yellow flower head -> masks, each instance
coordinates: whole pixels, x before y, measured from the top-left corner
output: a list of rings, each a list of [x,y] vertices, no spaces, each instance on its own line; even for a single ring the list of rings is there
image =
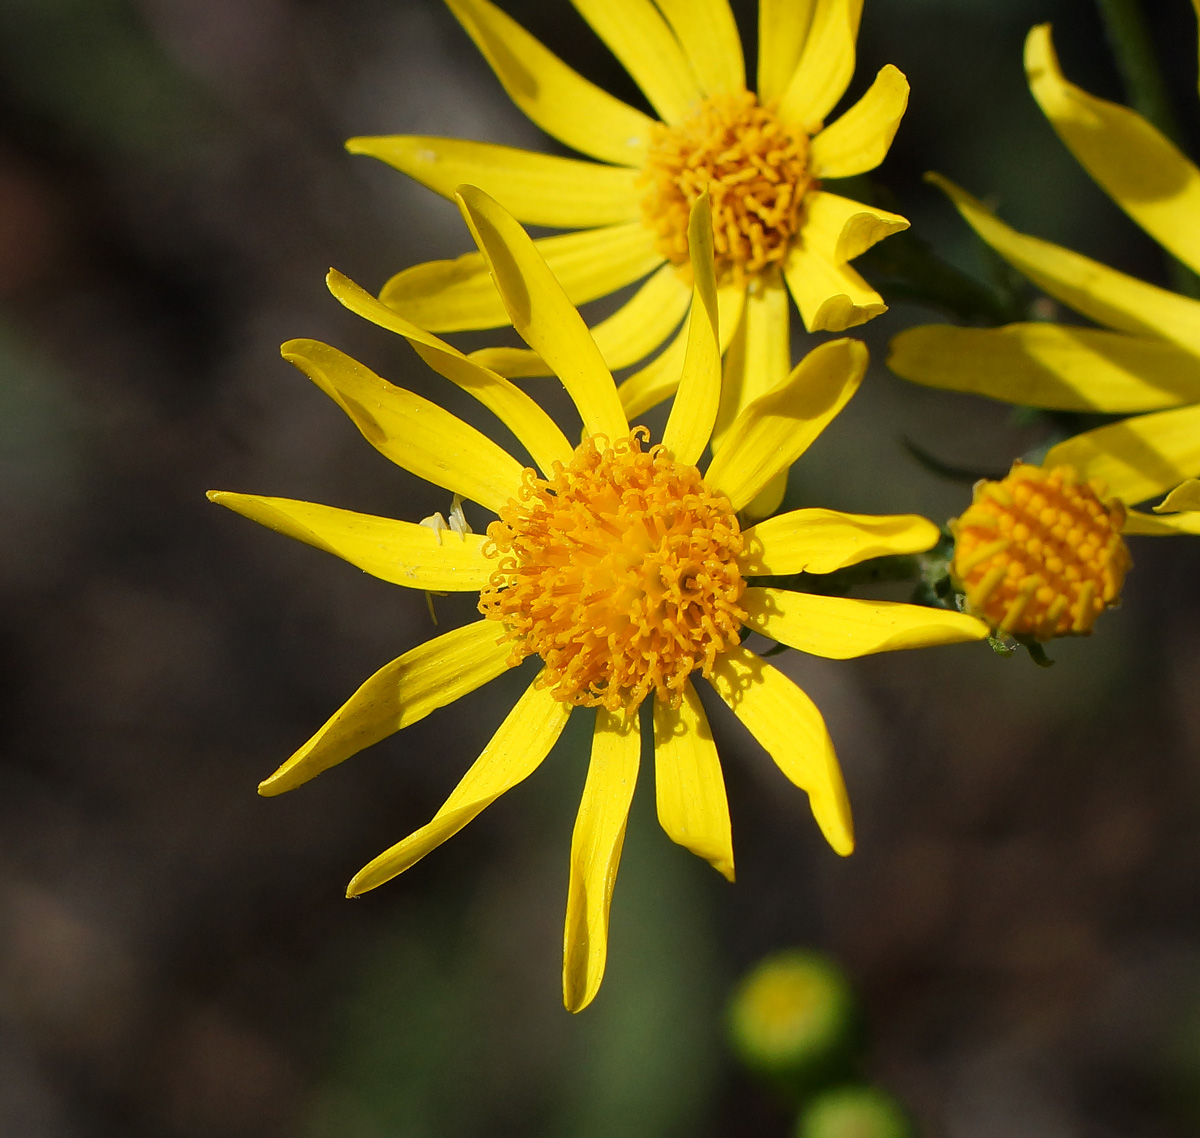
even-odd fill
[[[1047,640],[1057,636],[1089,633],[1102,610],[1117,603],[1130,558],[1121,534],[1126,510],[1120,501],[1106,498],[1102,482],[1083,483],[1069,465],[1049,468],[1017,462],[1004,480],[977,482],[971,506],[950,525],[956,542],[951,570],[955,584],[965,594],[967,610],[985,620],[1000,634]]]
[[[659,121],[612,97],[577,74],[489,0],[446,0],[515,103],[546,133],[596,161],[561,158],[490,144],[424,136],[355,137],[347,148],[381,159],[447,197],[464,181],[481,187],[525,223],[571,230],[536,242],[573,303],[582,304],[647,278],[630,301],[594,329],[597,343],[610,370],[637,364],[674,335],[668,350],[621,384],[621,402],[632,418],[673,392],[686,342],[686,325],[677,333],[692,298],[687,246],[689,211],[701,193],[711,197],[722,349],[731,347],[717,438],[750,402],[785,377],[789,369],[789,291],[808,330],[845,330],[886,311],[882,299],[847,263],[908,223],[903,217],[829,192],[821,182],[871,171],[884,159],[907,104],[908,84],[898,69],[886,65],[863,97],[832,124],[824,122],[852,81],[862,0],[760,0],[757,90],[749,89],[738,31],[727,0],[572,0],[574,6],[637,82]],[[488,282],[484,258],[474,254],[409,268],[386,283],[380,299],[423,328],[443,332],[506,325],[505,309]],[[490,349],[479,360],[508,376],[546,374],[545,363],[529,351]]]
[[[894,340],[889,365],[901,376],[930,386],[975,393],[1013,403],[1064,411],[1128,414],[1137,416],[1079,435],[1050,449],[1043,465],[1072,467],[1081,481],[1100,480],[1127,508],[1165,493],[1200,472],[1200,301],[1148,284],[1064,248],[1018,232],[998,220],[981,202],[946,180],[932,176],[983,240],[1049,295],[1102,327],[1094,328],[1044,322],[1018,323],[991,329],[932,325],[907,330]],[[1033,28],[1026,42],[1025,64],[1033,94],[1064,142],[1099,184],[1129,216],[1184,264],[1200,272],[1200,171],[1172,143],[1134,111],[1090,95],[1063,78],[1053,47],[1048,24]],[[1153,514],[1127,509],[1123,532],[1141,534],[1200,533],[1200,513],[1195,506],[1176,505]]]
[[[839,854],[853,846],[849,808],[837,760],[820,714],[802,690],[740,642],[743,628],[823,656],[838,658],[984,637],[987,626],[965,614],[904,604],[818,596],[748,583],[751,577],[828,572],[876,555],[926,550],[939,536],[933,524],[916,516],[866,517],[806,508],[742,530],[737,513],[805,450],[857,389],[867,363],[864,345],[844,338],[814,349],[778,387],[754,400],[730,427],[703,474],[698,465],[712,437],[721,384],[711,227],[707,198],[700,197],[690,219],[694,299],[675,400],[660,443],[648,447],[645,428],[631,429],[610,373],[585,325],[522,227],[488,195],[464,185],[458,200],[518,331],[558,374],[579,412],[584,436],[578,446],[519,388],[398,315],[339,274],[330,273],[330,291],[351,310],[404,336],[431,367],[478,399],[508,427],[530,458],[518,458],[435,404],[394,386],[332,347],[307,339],[285,343],[282,352],[340,405],[375,447],[400,466],[498,515],[485,534],[471,533],[458,516],[452,528],[372,517],[294,500],[215,492],[213,499],[263,524],[335,554],[387,581],[417,589],[479,591],[483,619],[416,646],[375,673],[328,722],[259,788],[264,795],[286,791],[502,674],[528,656],[541,658],[538,674],[432,821],[374,859],[349,884],[351,896],[375,888],[410,867],[538,767],[578,705],[596,709],[591,761],[572,841],[564,951],[564,1002],[576,1011],[593,999],[603,974],[610,898],[640,760],[640,708],[652,704],[658,818],[669,836],[733,878],[729,815],[717,754],[693,680],[702,675],[795,784],[807,792],[818,824]]]

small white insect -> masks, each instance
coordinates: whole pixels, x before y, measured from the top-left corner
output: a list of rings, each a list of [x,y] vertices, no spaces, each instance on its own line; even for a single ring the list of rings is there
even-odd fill
[[[438,545],[442,545],[442,532],[451,532],[457,534],[461,540],[465,540],[465,536],[473,531],[463,512],[461,495],[454,493],[449,513],[449,521],[439,512],[422,519],[419,524],[432,530],[437,537]],[[426,589],[427,605],[432,622],[436,627],[438,623],[433,601],[434,595],[445,596],[444,592],[436,594]]]
[[[440,546],[442,540],[441,533],[448,531],[457,534],[464,540],[466,535],[474,532],[466,518],[462,508],[462,498],[460,494],[454,493],[449,514],[449,521],[439,512],[422,519],[419,524],[433,530],[437,537]]]

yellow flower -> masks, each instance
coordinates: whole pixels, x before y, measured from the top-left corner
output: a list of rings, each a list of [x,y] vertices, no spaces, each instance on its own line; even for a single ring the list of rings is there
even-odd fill
[[[975,485],[971,507],[950,524],[955,542],[951,573],[955,586],[964,593],[967,611],[982,618],[1001,635],[1047,640],[1058,636],[1088,634],[1102,610],[1116,604],[1131,560],[1121,535],[1126,513],[1123,502],[1106,497],[1106,487],[1100,481],[1082,482],[1070,465],[1041,466],[1016,462],[1007,478],[997,481],[982,480]]]
[[[1019,323],[992,329],[931,325],[908,330],[894,340],[889,365],[901,376],[929,386],[975,393],[1018,404],[1068,411],[1132,414],[1137,416],[1077,436],[1050,449],[1044,466],[1070,466],[1079,482],[1098,481],[1128,507],[1165,493],[1200,472],[1200,301],[1145,283],[1057,245],[1015,231],[995,218],[979,201],[946,180],[934,177],[982,239],[1047,293],[1103,328],[1047,323]],[[1034,27],[1026,41],[1025,64],[1034,96],[1065,143],[1093,177],[1136,222],[1178,259],[1200,272],[1200,170],[1135,111],[1091,96],[1064,79],[1055,56],[1048,25]],[[1123,532],[1137,534],[1200,533],[1200,513],[1191,497],[1158,507],[1159,516],[1128,509]]]
[[[727,0],[575,0],[574,5],[629,72],[661,119],[656,121],[581,78],[489,0],[446,0],[517,105],[549,135],[599,162],[562,158],[477,142],[419,136],[354,138],[347,145],[352,152],[374,155],[449,198],[461,182],[480,186],[524,223],[578,231],[540,239],[539,249],[575,305],[599,298],[650,275],[630,301],[593,330],[604,359],[611,370],[636,364],[671,337],[692,302],[686,234],[689,208],[707,190],[713,207],[722,350],[730,349],[716,434],[718,440],[745,406],[789,372],[789,290],[809,331],[847,329],[886,311],[881,297],[846,263],[909,223],[902,217],[827,191],[820,182],[871,171],[884,159],[907,104],[908,84],[898,69],[886,65],[863,97],[827,128],[824,121],[852,79],[862,0],[760,0],[758,92],[748,91],[740,39]],[[381,300],[423,328],[438,332],[497,327],[508,322],[479,254],[409,268],[387,282]],[[685,324],[660,356],[625,381],[618,391],[630,419],[673,392],[686,343]],[[528,350],[488,349],[479,360],[508,376],[548,375],[546,364]],[[783,490],[779,485],[758,515],[776,509]]]
[[[938,539],[933,524],[917,516],[868,517],[807,508],[741,530],[737,513],[779,470],[797,459],[854,393],[867,365],[864,345],[844,338],[817,347],[776,388],[753,401],[730,428],[702,476],[697,465],[708,445],[720,398],[716,292],[707,198],[696,203],[691,229],[695,295],[678,389],[660,444],[645,450],[645,429],[631,431],[612,378],[581,318],[520,225],[479,189],[463,186],[458,200],[518,331],[560,377],[582,419],[583,441],[575,447],[536,402],[513,384],[415,326],[336,272],[329,275],[330,290],[346,307],[406,337],[427,363],[491,409],[529,453],[530,466],[445,410],[389,383],[332,347],[307,339],[286,343],[282,353],[337,402],[372,444],[397,465],[497,514],[485,535],[369,516],[300,501],[214,491],[213,499],[269,527],[335,554],[386,581],[422,590],[480,590],[482,619],[411,649],[373,675],[312,738],[259,787],[264,795],[286,791],[502,674],[529,655],[541,656],[542,669],[432,821],[372,861],[349,883],[350,896],[374,888],[410,867],[540,765],[577,705],[596,709],[591,761],[572,841],[564,948],[564,999],[576,1011],[593,999],[604,970],[609,903],[640,758],[639,707],[651,696],[659,819],[669,836],[733,878],[730,823],[718,758],[692,679],[703,676],[794,783],[808,793],[816,821],[839,854],[853,848],[850,814],[838,762],[820,713],[800,689],[741,643],[742,628],[820,655],[837,658],[983,637],[987,627],[965,614],[904,604],[819,596],[748,584],[747,577],[832,571],[879,554],[922,551]]]

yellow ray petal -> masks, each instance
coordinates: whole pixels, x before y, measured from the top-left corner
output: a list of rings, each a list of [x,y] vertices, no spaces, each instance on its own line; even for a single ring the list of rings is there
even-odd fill
[[[822,344],[809,353],[783,382],[752,402],[732,426],[706,472],[705,481],[709,487],[726,495],[736,510],[747,504],[779,473],[796,461],[856,391],[867,366],[867,348],[859,341],[842,339]]]
[[[975,618],[959,612],[904,603],[818,595],[790,590],[752,587],[745,590],[740,602],[749,615],[745,625],[769,638],[802,651],[832,659],[847,659],[887,651],[924,647],[986,639],[990,627]]]
[[[653,120],[582,78],[489,0],[447,0],[447,5],[469,33],[513,101],[538,126],[568,146],[599,159],[623,165],[640,166],[645,159]]]
[[[1200,481],[1192,477],[1171,490],[1163,502],[1153,508],[1155,513],[1169,513],[1183,511],[1200,511]]]
[[[805,198],[806,213],[803,231],[804,248],[835,266],[843,265],[891,234],[907,229],[910,223],[900,215],[823,191],[815,191]]]
[[[660,825],[671,839],[707,861],[731,882],[735,879],[729,810],[718,754],[702,705],[690,681],[684,689],[680,707],[673,708],[657,700],[653,700],[656,795]]]
[[[711,680],[713,687],[789,779],[808,794],[813,814],[825,837],[836,852],[844,856],[853,851],[854,839],[849,804],[837,757],[820,713],[806,694],[788,678],[741,645],[719,656]]]
[[[380,292],[380,299],[417,325],[434,333],[501,327],[510,322],[482,255],[472,252],[453,260],[433,261],[411,267],[392,277]],[[663,263],[649,230],[640,222],[557,235],[534,242],[573,304],[578,305],[616,291],[651,272]]]
[[[333,296],[357,315],[406,338],[421,358],[434,370],[472,395],[497,416],[513,433],[543,472],[550,473],[555,461],[568,462],[574,449],[550,416],[526,393],[507,380],[465,356],[455,348],[413,324],[338,272],[331,270],[327,277],[327,284]]]
[[[593,327],[592,335],[608,367],[612,370],[627,367],[641,360],[660,346],[681,323],[689,308],[692,293],[681,280],[675,265],[664,264],[644,283],[630,300],[613,314]]]
[[[588,434],[603,434],[613,441],[624,436],[629,428],[613,380],[585,324],[524,229],[497,203],[475,187],[463,186],[457,196],[462,212],[490,268],[515,330],[558,376],[575,404]]]
[[[574,1013],[590,1004],[598,989],[605,969],[610,904],[640,760],[640,737],[637,712],[617,715],[598,708],[590,764],[572,838],[567,907],[564,937],[563,989],[565,1007]]]
[[[529,349],[503,346],[478,349],[469,353],[467,358],[481,367],[507,378],[542,378],[554,374],[537,353]]]
[[[937,543],[939,536],[938,526],[918,515],[896,515],[874,516],[849,514],[816,508],[792,511],[760,522],[744,531],[744,548],[738,564],[744,576],[785,576],[801,572],[828,573],[875,557],[912,554],[927,550]]]
[[[464,827],[495,800],[533,773],[552,748],[569,718],[571,707],[553,698],[547,690],[537,688],[535,681],[517,702],[480,755],[430,822],[378,856],[354,876],[347,889],[347,897],[357,896],[385,883],[406,870]]]
[[[728,0],[657,0],[658,6],[666,17],[683,48],[704,94],[709,96],[745,90],[745,68],[741,41]]]
[[[759,54],[757,89],[760,102],[767,103],[782,97],[799,61],[811,24],[816,0],[759,0],[758,50]]]
[[[591,333],[608,367],[613,371],[636,363],[660,346],[680,324],[690,305],[691,291],[683,283],[674,264],[664,264],[646,280],[630,300],[609,317],[591,327]],[[551,371],[536,353],[527,349],[489,348],[471,353],[470,358],[502,375],[513,377],[529,377],[551,375]]]
[[[906,330],[892,341],[888,366],[901,377],[933,387],[969,392],[1016,404],[1061,410],[1129,413],[1166,408],[1184,402],[1200,401],[1200,359],[1167,342],[1107,331],[1039,322],[984,329],[933,325]]]
[[[1200,356],[1200,302],[1140,281],[1057,245],[1019,233],[996,219],[978,200],[940,176],[931,174],[926,177],[949,195],[962,216],[989,245],[1048,294],[1087,317],[1108,327],[1136,334],[1159,336]]]
[[[642,191],[637,186],[638,170],[625,166],[612,166],[536,153],[495,144],[428,136],[383,136],[351,138],[346,144],[348,152],[376,157],[449,199],[461,183],[476,185],[497,199],[524,223],[565,228],[587,228],[637,219]]]
[[[647,410],[672,396],[678,388],[689,331],[690,319],[660,354],[620,384],[617,391],[628,420],[632,423]]]
[[[622,64],[641,89],[650,103],[665,122],[674,123],[686,118],[702,97],[703,92],[680,44],[656,7],[648,0],[571,0],[574,6]]]
[[[686,325],[662,352],[646,366],[620,384],[618,393],[628,419],[633,421],[647,410],[673,395],[677,389],[687,342],[688,330]],[[727,285],[718,289],[717,296],[719,333],[723,352],[740,320],[745,294],[744,286]]]
[[[876,168],[886,156],[908,104],[909,88],[906,76],[889,63],[881,69],[872,85],[859,101],[813,138],[810,150],[810,168],[816,178],[844,178],[867,172]]]
[[[496,511],[515,494],[521,483],[522,465],[490,439],[439,406],[407,390],[392,385],[337,349],[313,340],[291,340],[281,346],[282,357],[302,371],[343,409],[370,444],[406,471]]]
[[[1137,112],[1091,95],[1064,79],[1055,53],[1048,23],[1032,28],[1025,44],[1025,64],[1031,91],[1058,134],[1086,170],[1128,215],[1159,243],[1194,270],[1200,270],[1200,229],[1195,222],[1200,215],[1200,171],[1161,133]]]
[[[424,525],[358,513],[304,501],[210,490],[209,499],[275,531],[331,553],[381,579],[397,585],[435,591],[463,591],[483,589],[496,567],[495,561],[482,555],[485,534],[441,535]]]
[[[836,264],[817,250],[798,244],[789,252],[784,271],[789,290],[796,303],[807,331],[841,331],[860,325],[888,310],[880,295],[866,283],[860,275],[848,265]]]
[[[721,362],[710,203],[706,192],[693,205],[689,221],[689,251],[694,283],[694,296],[690,311],[686,351],[682,364],[679,385],[661,440],[679,462],[693,465],[698,462],[708,444],[721,396]]]
[[[779,109],[779,118],[812,134],[819,130],[824,119],[842,97],[853,76],[855,65],[855,47],[863,0],[816,0],[812,21],[801,56],[783,94]]]
[[[259,794],[270,796],[290,790],[379,741],[478,688],[508,669],[512,645],[502,635],[498,638],[494,621],[482,620],[436,637],[400,656],[372,675],[306,744],[258,786]]]
[[[1200,534],[1200,511],[1188,511],[1170,515],[1160,516],[1132,510],[1127,512],[1123,533],[1147,536],[1176,536],[1182,534]]]
[[[1188,478],[1200,474],[1200,406],[1192,406],[1128,419],[1075,436],[1051,448],[1043,461],[1044,466],[1071,465],[1085,478],[1098,478],[1107,484],[1108,492],[1131,505],[1165,493]]]
[[[790,366],[789,300],[777,270],[772,270],[748,289],[743,317],[725,358],[720,407],[713,436],[714,451],[720,448],[731,426],[753,400],[764,394],[786,377]],[[788,472],[784,468],[746,506],[744,512],[749,518],[766,516],[777,511],[786,491]]]

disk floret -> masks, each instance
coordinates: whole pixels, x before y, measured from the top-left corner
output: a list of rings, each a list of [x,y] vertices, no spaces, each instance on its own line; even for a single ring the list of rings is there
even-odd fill
[[[813,182],[808,170],[809,136],[786,128],[769,107],[762,106],[750,91],[707,98],[692,117],[672,126],[655,124],[643,180],[649,186],[642,203],[643,221],[656,233],[658,250],[670,261],[683,267],[688,261],[687,229],[691,205],[706,189],[711,197],[717,278],[740,283],[783,261],[803,219],[804,196]]]
[[[1120,500],[1105,498],[1106,486],[1098,480],[1082,481],[1070,465],[1048,468],[1017,462],[1004,480],[977,482],[971,506],[951,526],[956,542],[951,572],[965,595],[968,610],[991,624],[1000,633],[1043,640],[1070,634],[1088,634],[1102,610],[1116,603],[1131,560],[1121,534],[1126,509]]]
[[[545,663],[542,681],[563,702],[615,710],[635,708],[649,694],[676,706],[689,676],[696,669],[709,676],[719,653],[737,645],[745,612],[738,604],[744,587],[737,561],[744,540],[728,499],[707,489],[696,467],[676,462],[662,445],[642,450],[646,432],[641,428],[612,444],[602,436],[586,437],[565,468],[558,463],[548,481],[527,468],[519,497],[501,509],[499,519],[489,526],[484,552],[498,559],[498,567],[480,596],[479,611],[502,624],[513,645],[511,664],[537,653]]]

